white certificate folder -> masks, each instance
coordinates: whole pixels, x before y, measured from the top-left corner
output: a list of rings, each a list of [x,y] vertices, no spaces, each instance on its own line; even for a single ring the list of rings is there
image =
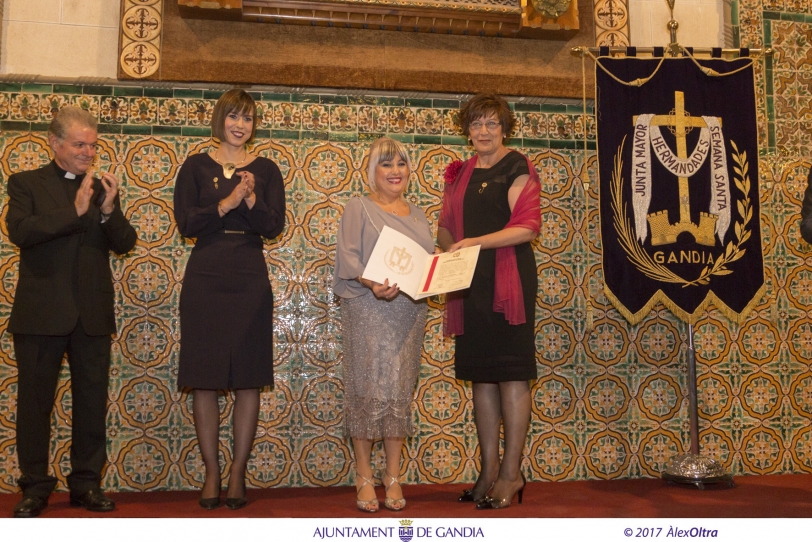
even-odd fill
[[[468,288],[471,283],[481,246],[473,246],[450,253],[436,254],[429,254],[417,243],[394,229],[384,225],[363,274],[362,278],[382,283],[388,278],[390,286],[397,283],[399,289],[415,300],[430,296]]]

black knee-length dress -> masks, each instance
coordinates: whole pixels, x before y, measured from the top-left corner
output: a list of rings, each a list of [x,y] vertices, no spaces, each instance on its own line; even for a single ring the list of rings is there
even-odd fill
[[[503,314],[494,312],[493,305],[496,258],[496,249],[481,250],[471,287],[464,292],[464,333],[456,337],[455,360],[455,372],[458,379],[476,382],[495,382],[529,380],[537,378],[534,325],[536,300],[538,285],[534,253],[530,242],[515,246],[517,265],[521,281],[526,320],[522,325],[510,325]],[[512,151],[489,169],[474,169],[465,192],[463,203],[463,225],[465,238],[477,237],[502,230],[510,219],[511,212],[508,202],[508,191],[517,177],[528,174],[527,161],[522,154]]]
[[[274,238],[283,231],[285,219],[284,185],[280,170],[273,161],[260,157],[236,171],[249,171],[254,174],[256,201],[250,210],[245,202],[221,218],[217,209],[218,203],[229,195],[240,181],[240,176],[235,173],[230,180],[225,178],[222,166],[206,153],[189,156],[182,166],[176,182],[174,197],[174,214],[181,236],[197,238],[186,267],[180,298],[181,343],[178,386],[199,389],[238,389],[262,387],[273,384],[273,297],[263,252],[262,237]]]

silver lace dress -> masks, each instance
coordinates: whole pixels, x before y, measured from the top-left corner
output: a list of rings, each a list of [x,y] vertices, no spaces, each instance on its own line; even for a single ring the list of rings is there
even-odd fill
[[[393,301],[380,300],[354,279],[362,274],[382,227],[386,225],[412,238],[428,252],[433,252],[434,245],[428,221],[420,209],[412,205],[410,215],[402,217],[386,212],[368,198],[352,198],[347,204],[339,226],[334,277],[334,293],[341,298],[342,339],[343,343],[344,427],[346,436],[365,439],[401,438],[412,434],[411,405],[418,375],[426,322],[427,306],[425,301],[415,302],[401,292]]]

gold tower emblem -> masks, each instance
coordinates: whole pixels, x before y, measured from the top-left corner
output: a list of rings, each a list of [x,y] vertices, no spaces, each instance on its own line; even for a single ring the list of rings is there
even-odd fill
[[[683,232],[689,232],[694,238],[697,244],[708,246],[715,246],[715,241],[714,237],[718,216],[713,214],[704,212],[700,213],[700,219],[699,224],[692,223],[690,216],[691,212],[688,176],[678,176],[679,204],[679,220],[675,223],[669,223],[667,210],[648,214],[647,218],[651,232],[651,245],[656,246],[676,243],[678,235]],[[677,158],[684,160],[688,159],[686,136],[692,128],[708,128],[706,121],[700,117],[692,117],[685,109],[683,92],[675,91],[675,107],[669,115],[654,115],[651,120],[651,126],[665,126],[671,128],[676,138],[677,150]]]

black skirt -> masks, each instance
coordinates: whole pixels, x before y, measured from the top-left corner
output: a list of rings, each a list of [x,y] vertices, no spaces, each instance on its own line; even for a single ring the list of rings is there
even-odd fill
[[[180,297],[181,344],[178,381],[178,386],[199,389],[236,389],[265,387],[273,384],[273,296],[263,253],[262,237],[255,234],[216,233],[198,239],[187,265]]]

